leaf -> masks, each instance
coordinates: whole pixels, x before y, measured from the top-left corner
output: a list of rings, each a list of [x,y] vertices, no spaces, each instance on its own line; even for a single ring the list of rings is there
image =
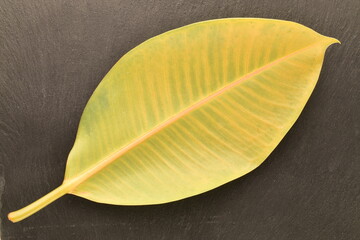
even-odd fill
[[[308,28],[294,22],[266,19],[235,18],[214,20],[196,23],[167,32],[144,42],[123,56],[104,78],[91,97],[82,115],[74,146],[69,155],[63,184],[44,197],[24,208],[9,214],[9,219],[14,222],[22,220],[61,196],[68,193],[102,203],[125,205],[141,205],[166,203],[199,194],[231,181],[251,171],[260,165],[274,149],[299,116],[317,81],[326,48],[338,40],[323,36]]]

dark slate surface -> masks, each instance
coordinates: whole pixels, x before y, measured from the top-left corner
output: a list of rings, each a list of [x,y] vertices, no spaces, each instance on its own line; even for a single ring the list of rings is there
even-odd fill
[[[61,0],[13,1],[0,0],[0,137],[1,163],[0,167],[1,215],[2,239],[183,239],[298,239],[355,240],[360,239],[360,138],[359,19],[360,4],[358,0],[291,1],[287,0],[275,1],[248,0],[244,1],[186,1],[182,0],[146,1],[117,0],[65,1]],[[264,17],[296,21],[310,27],[323,34],[341,39],[343,45],[333,45],[328,49],[319,82],[305,109],[292,129],[264,164],[251,173],[220,188],[192,198],[164,205],[136,207],[113,206],[94,203],[74,196],[65,196],[35,215],[15,225],[7,220],[6,214],[33,201],[58,186],[62,181],[67,155],[72,146],[80,117],[87,100],[102,78],[115,62],[125,53],[143,41],[165,31],[198,21],[223,17]]]

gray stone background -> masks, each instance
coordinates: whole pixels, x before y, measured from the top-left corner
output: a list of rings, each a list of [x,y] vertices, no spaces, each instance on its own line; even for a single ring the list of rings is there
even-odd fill
[[[158,1],[104,0],[75,1],[55,0],[0,0],[0,173],[1,229],[2,239],[156,239],[270,239],[277,240],[294,239],[355,240],[360,239],[360,106],[359,52],[360,0],[277,0],[272,1],[250,0],[195,1],[175,0]],[[115,206],[99,204],[70,195],[63,197],[35,215],[19,223],[13,224],[5,218],[8,212],[24,206],[55,188],[62,182],[67,155],[72,146],[82,111],[93,91],[106,73],[122,55],[143,41],[168,30],[198,21],[226,17],[257,17],[283,19],[301,23],[325,35],[339,39],[343,45],[333,45],[328,49],[319,81],[305,109],[292,129],[267,160],[255,171],[222,187],[198,196],[165,205],[134,207]]]

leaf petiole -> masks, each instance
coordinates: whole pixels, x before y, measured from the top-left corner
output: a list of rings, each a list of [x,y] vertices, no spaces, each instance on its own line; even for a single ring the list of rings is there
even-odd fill
[[[71,187],[71,184],[65,183],[64,183],[52,191],[36,201],[21,209],[10,213],[8,215],[8,219],[13,222],[17,222],[22,220],[26,218],[40,210],[62,196],[68,193]]]

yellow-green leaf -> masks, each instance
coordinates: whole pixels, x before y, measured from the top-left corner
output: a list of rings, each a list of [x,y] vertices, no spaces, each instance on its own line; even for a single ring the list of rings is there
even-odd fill
[[[139,205],[164,203],[185,198],[210,190],[246,174],[260,165],[274,149],[297,119],[317,82],[326,48],[338,40],[321,35],[302,25],[293,22],[267,19],[234,18],[200,22],[167,32],[142,43],[120,59],[104,78],[89,100],[82,116],[74,146],[69,155],[64,182],[60,187],[27,207],[9,214],[10,221],[19,221],[32,214],[64,194],[69,193],[102,203],[125,205]]]

